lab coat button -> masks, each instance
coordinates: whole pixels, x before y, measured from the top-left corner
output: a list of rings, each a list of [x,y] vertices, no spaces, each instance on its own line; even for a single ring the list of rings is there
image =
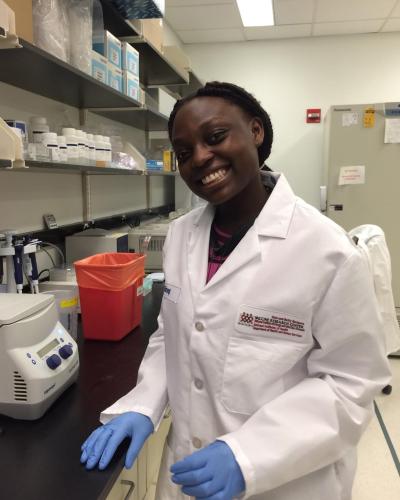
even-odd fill
[[[202,446],[202,442],[199,438],[195,437],[192,439],[192,443],[195,448],[200,449]]]
[[[199,322],[196,322],[195,325],[196,330],[200,332],[203,331],[204,331],[204,327],[203,323]]]
[[[195,379],[195,382],[194,383],[196,388],[200,390],[202,389],[204,385],[203,381],[199,379]]]

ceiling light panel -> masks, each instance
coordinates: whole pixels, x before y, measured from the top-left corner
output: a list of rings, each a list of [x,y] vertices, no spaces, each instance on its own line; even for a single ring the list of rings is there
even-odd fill
[[[272,0],[236,0],[237,5],[239,10],[242,21],[244,27],[259,26],[270,26],[274,25],[274,16]]]

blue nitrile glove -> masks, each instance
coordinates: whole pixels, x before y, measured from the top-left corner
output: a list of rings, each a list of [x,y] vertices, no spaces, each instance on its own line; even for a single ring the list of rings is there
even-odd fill
[[[126,455],[125,464],[125,468],[131,468],[144,443],[148,437],[154,430],[153,424],[149,417],[137,412],[127,412],[116,417],[106,424],[95,429],[81,447],[82,453],[80,459],[81,463],[86,463],[86,469],[93,469],[99,463],[99,470],[105,469],[108,465],[120,443],[127,437],[131,438],[131,442]]]
[[[230,500],[244,492],[245,488],[245,482],[240,468],[229,446],[224,441],[217,441],[204,448],[188,456],[171,466],[172,480],[175,484],[181,485],[184,494],[205,500]]]

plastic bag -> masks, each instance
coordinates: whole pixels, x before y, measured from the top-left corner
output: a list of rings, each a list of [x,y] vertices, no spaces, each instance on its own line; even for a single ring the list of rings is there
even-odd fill
[[[93,18],[92,12],[93,6],[93,0],[63,0],[66,2],[69,22],[70,48],[70,63],[80,70],[90,75],[91,73],[92,30]]]
[[[66,62],[69,60],[69,34],[65,2],[64,0],[33,0],[33,23],[34,41],[37,46]]]
[[[145,276],[144,266],[146,255],[138,253],[104,253],[88,257],[84,259],[74,262],[77,280],[79,287],[96,289],[117,291],[125,289],[134,283],[138,279]]]

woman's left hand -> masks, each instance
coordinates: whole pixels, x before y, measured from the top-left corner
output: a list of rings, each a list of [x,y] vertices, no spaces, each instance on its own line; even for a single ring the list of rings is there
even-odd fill
[[[215,441],[214,443],[188,456],[171,466],[172,480],[174,483],[182,486],[182,492],[187,495],[205,500],[230,500],[244,492],[245,488],[245,482],[240,468],[229,446],[224,441]]]

